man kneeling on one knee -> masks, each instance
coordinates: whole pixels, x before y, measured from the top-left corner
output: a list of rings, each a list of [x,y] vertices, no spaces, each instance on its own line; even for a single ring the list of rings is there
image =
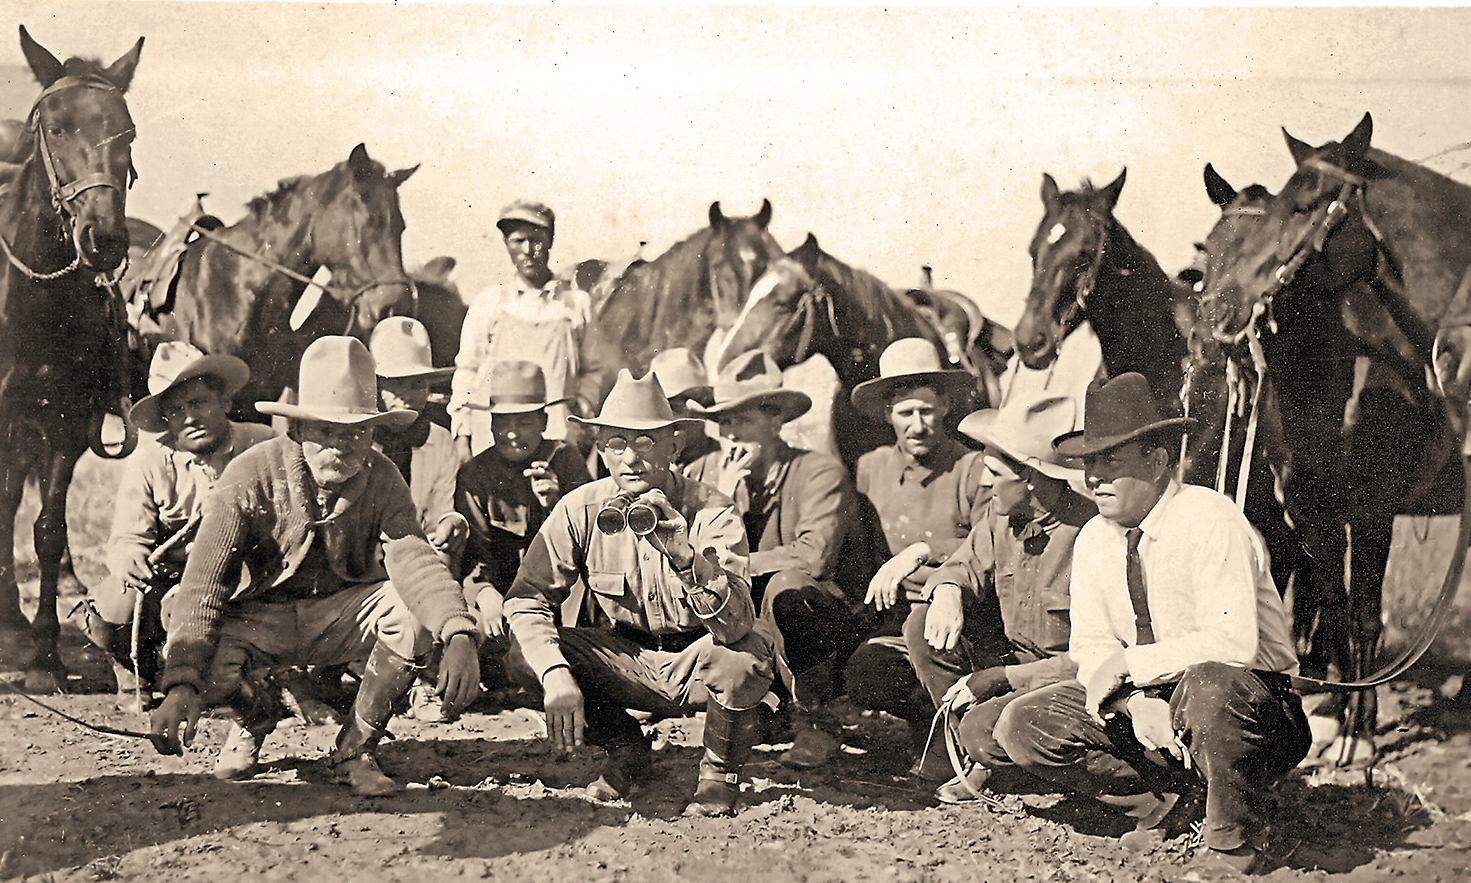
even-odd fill
[[[596,446],[611,476],[571,490],[555,505],[530,545],[503,605],[514,641],[508,671],[535,676],[529,687],[543,689],[549,739],[561,750],[571,750],[587,742],[608,750],[608,766],[587,791],[601,800],[625,797],[652,769],[650,744],[628,708],[669,716],[706,709],[700,779],[688,815],[731,814],[739,795],[739,776],[757,738],[758,706],[774,677],[776,640],[766,623],[757,621],[750,593],[745,530],[731,499],[710,486],[682,477],[672,469],[684,433],[698,428],[695,421],[675,418],[654,375],[636,380],[624,369],[596,419],[571,418],[597,432]]]
[[[380,797],[398,788],[378,767],[372,752],[384,734],[395,704],[406,695],[436,638],[445,644],[438,688],[446,706],[456,711],[473,699],[478,688],[477,625],[456,582],[425,537],[408,487],[392,461],[373,449],[372,428],[380,423],[404,425],[415,419],[413,410],[379,411],[373,359],[359,340],[325,336],[308,347],[301,360],[299,405],[257,402],[260,411],[289,418],[288,436],[256,445],[230,463],[205,505],[203,519],[177,595],[161,684],[167,695],[154,716],[153,729],[176,754],[192,740],[202,708],[225,705],[239,713],[240,725],[224,746],[215,775],[240,779],[256,772],[262,742],[284,713],[262,682],[272,665],[334,665],[367,661],[351,719],[341,730],[327,765],[358,794]]]

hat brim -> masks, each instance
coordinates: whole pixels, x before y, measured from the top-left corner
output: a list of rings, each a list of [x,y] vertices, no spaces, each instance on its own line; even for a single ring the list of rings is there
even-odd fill
[[[375,372],[378,377],[393,379],[425,377],[432,381],[448,379],[453,375],[456,369],[452,367],[438,368],[424,368],[420,366],[391,366],[386,369],[380,365]]]
[[[851,402],[859,412],[874,419],[882,420],[884,410],[893,389],[903,387],[935,386],[947,393],[954,393],[964,388],[966,384],[975,382],[970,372],[959,369],[944,370],[893,375],[859,383],[851,392]]]
[[[492,414],[504,414],[527,413],[543,410],[553,405],[564,403],[568,400],[564,398],[541,403],[531,402],[504,403],[484,405],[476,403],[465,403],[464,407],[470,410],[480,411]]]
[[[1065,481],[1080,481],[1085,476],[1081,465],[1071,466],[1048,461],[1019,451],[1000,434],[994,432],[993,428],[999,412],[995,409],[985,409],[968,415],[956,426],[959,431],[988,448],[993,448],[1048,477]]]
[[[1081,458],[1113,449],[1148,435],[1155,434],[1167,431],[1185,433],[1195,426],[1197,422],[1195,418],[1181,417],[1162,420],[1127,432],[1089,440],[1085,438],[1085,430],[1076,430],[1059,436],[1053,440],[1053,448],[1061,456],[1069,458]]]
[[[788,422],[806,413],[811,409],[812,401],[808,395],[798,390],[776,389],[751,394],[715,404],[708,409],[692,399],[690,403],[691,412],[713,419],[737,410],[760,407],[766,405],[775,405],[781,409],[784,422]]]
[[[169,392],[186,382],[208,376],[213,376],[224,382],[227,409],[233,396],[248,382],[250,373],[247,364],[237,357],[223,354],[205,356],[186,365],[166,388],[158,393],[149,395],[134,403],[129,413],[129,419],[142,430],[155,433],[167,432],[167,425],[161,413],[161,399]]]
[[[648,431],[673,426],[677,428],[687,426],[691,428],[701,427],[701,421],[693,418],[676,418],[669,420],[630,418],[582,418],[571,414],[567,419],[569,423],[602,428],[619,429],[630,431]]]
[[[315,410],[298,405],[272,401],[256,401],[256,408],[260,413],[271,416],[279,416],[291,419],[352,425],[386,425],[400,427],[406,426],[414,422],[418,416],[418,411],[406,409],[396,409],[384,412],[338,411],[327,411]]]

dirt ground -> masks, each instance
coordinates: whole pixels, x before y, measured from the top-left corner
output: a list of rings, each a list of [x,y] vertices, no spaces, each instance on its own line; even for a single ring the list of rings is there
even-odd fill
[[[1204,881],[1227,876],[1193,864],[1188,834],[1142,856],[1121,850],[1115,839],[1127,827],[1071,797],[1019,787],[1003,797],[1009,811],[937,804],[928,785],[908,776],[908,742],[903,723],[847,710],[843,752],[822,772],[795,773],[775,762],[783,746],[759,746],[741,812],[732,819],[685,819],[680,811],[695,785],[701,718],[660,722],[655,781],[627,802],[597,803],[580,792],[597,774],[602,752],[557,759],[541,739],[542,723],[534,710],[477,704],[457,723],[425,723],[398,717],[380,755],[385,770],[407,788],[394,798],[362,799],[324,781],[316,762],[330,745],[336,728],[286,721],[265,745],[266,773],[246,783],[222,783],[209,775],[229,722],[210,719],[185,758],[158,757],[147,742],[95,735],[0,688],[0,880],[333,880],[360,883],[469,877],[514,881],[810,881]],[[1371,772],[1298,770],[1276,788],[1269,851],[1273,879],[1364,881],[1400,878],[1421,882],[1471,880],[1471,709],[1452,702],[1467,666],[1465,637],[1471,624],[1471,591],[1463,589],[1453,618],[1425,662],[1381,694],[1380,760]],[[1444,570],[1453,520],[1404,519],[1398,526],[1385,597],[1390,650],[1423,618]],[[108,666],[71,625],[65,625],[62,656],[73,673],[70,694],[41,699],[90,722],[146,730],[146,722],[117,709]],[[88,457],[73,484],[69,523],[78,572],[85,583],[99,579],[116,466]],[[17,648],[0,648],[0,683],[18,683]],[[19,576],[34,593],[34,571],[22,542]],[[58,609],[69,611],[77,598],[64,596]]]

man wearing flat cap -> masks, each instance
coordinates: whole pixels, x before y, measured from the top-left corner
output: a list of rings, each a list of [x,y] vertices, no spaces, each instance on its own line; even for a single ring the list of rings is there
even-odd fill
[[[120,695],[135,693],[149,706],[164,636],[160,609],[164,595],[178,583],[205,499],[227,465],[242,452],[274,435],[269,426],[231,422],[228,417],[233,397],[249,379],[249,369],[241,359],[227,355],[208,356],[189,344],[171,341],[160,344],[153,356],[148,381],[149,395],[135,403],[129,416],[141,430],[159,434],[156,439],[144,441],[124,462],[107,551],[110,579],[89,592],[88,637],[112,655]],[[136,606],[142,607],[135,672],[131,627]]]
[[[493,443],[486,414],[465,407],[495,365],[504,361],[533,361],[541,367],[552,403],[548,410],[548,437],[560,439],[566,437],[567,398],[575,388],[579,365],[579,346],[590,308],[590,297],[571,282],[555,278],[548,263],[555,230],[554,211],[541,203],[521,200],[503,209],[497,222],[514,269],[514,277],[481,293],[471,304],[463,323],[449,409],[455,435],[467,458]]]
[[[350,721],[343,726],[326,764],[335,777],[361,796],[392,795],[398,786],[380,770],[372,752],[385,733],[395,705],[408,693],[420,665],[439,641],[443,646],[438,688],[448,712],[464,707],[478,692],[477,625],[455,580],[424,536],[407,483],[391,461],[373,448],[373,429],[380,424],[408,425],[417,415],[409,410],[380,411],[373,358],[358,339],[328,336],[311,343],[302,356],[298,403],[257,402],[262,413],[288,418],[288,435],[257,445],[232,462],[205,503],[203,518],[175,602],[161,685],[167,695],[153,718],[153,731],[174,754],[193,739],[201,710],[213,706],[231,706],[240,722],[225,745],[214,773],[223,779],[246,778],[258,770],[261,745],[282,714],[261,679],[273,665],[325,666],[366,662]]]
[[[904,338],[891,343],[879,357],[879,377],[857,385],[850,394],[855,408],[868,419],[888,424],[895,432],[895,443],[863,454],[857,462],[857,489],[874,504],[886,542],[886,560],[870,582],[865,600],[878,614],[879,624],[847,661],[845,681],[848,697],[862,708],[883,710],[909,721],[917,755],[921,751],[935,707],[915,676],[903,644],[903,626],[928,577],[959,547],[982,514],[987,497],[981,453],[963,446],[948,434],[943,421],[953,408],[962,406],[975,379],[967,371],[942,368],[936,347],[924,338]]]
[[[598,799],[622,799],[653,773],[650,743],[629,708],[667,716],[705,710],[704,754],[688,815],[729,815],[738,801],[742,769],[758,736],[759,704],[774,676],[777,638],[766,624],[757,620],[750,593],[745,531],[731,500],[711,486],[684,478],[673,468],[680,424],[653,374],[637,379],[624,369],[597,416],[580,421],[596,434],[596,447],[611,476],[577,487],[562,497],[532,541],[506,599],[505,610],[514,641],[509,669],[528,671],[543,694],[549,739],[562,751],[589,743],[607,749],[608,765],[587,792]]]
[[[996,726],[996,740],[1015,763],[1036,775],[1122,811],[1137,821],[1122,843],[1130,849],[1149,850],[1191,821],[1204,791],[1204,846],[1198,859],[1248,873],[1262,870],[1262,810],[1267,789],[1305,756],[1311,740],[1299,698],[1290,683],[1298,667],[1287,614],[1272,579],[1261,539],[1231,499],[1210,489],[1177,484],[1173,468],[1189,418],[1162,418],[1142,375],[1131,373],[1089,386],[1082,430],[1061,435],[1054,443],[1059,454],[1080,459],[1100,514],[1086,525],[1076,541],[1071,583],[1071,657],[1078,667],[1077,678],[1044,688],[1008,705]]]

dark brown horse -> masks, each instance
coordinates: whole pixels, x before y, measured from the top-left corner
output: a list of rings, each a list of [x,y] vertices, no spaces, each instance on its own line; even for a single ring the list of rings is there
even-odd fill
[[[645,373],[655,352],[682,346],[700,354],[716,329],[731,326],[753,283],[784,252],[767,230],[773,207],[765,200],[759,212],[755,216],[726,218],[717,201],[710,206],[709,225],[653,260],[635,262],[613,277],[594,278],[595,273],[580,272],[582,287],[593,295],[592,318],[582,340],[579,392],[580,407],[596,409],[611,388],[620,368],[628,368],[638,375]],[[605,272],[611,265],[592,262],[579,266],[579,272],[598,267]]]
[[[1376,659],[1382,634],[1382,585],[1395,515],[1455,512],[1462,506],[1457,437],[1445,402],[1425,382],[1431,335],[1416,315],[1402,325],[1391,311],[1404,309],[1395,259],[1381,252],[1373,221],[1354,207],[1364,203],[1342,192],[1342,178],[1319,214],[1327,223],[1293,229],[1276,224],[1277,197],[1255,184],[1239,194],[1207,166],[1207,191],[1226,210],[1207,242],[1206,299],[1201,308],[1204,331],[1227,341],[1261,339],[1270,381],[1277,389],[1287,446],[1293,457],[1286,487],[1297,518],[1306,525],[1310,566],[1294,585],[1294,627],[1306,672],[1322,678],[1334,670],[1347,681],[1365,678]],[[1334,760],[1342,763],[1372,761],[1377,705],[1373,690],[1326,707],[1347,725]],[[1282,236],[1272,254],[1271,285],[1259,307],[1234,300],[1227,278],[1243,254],[1253,254],[1263,237]],[[1288,137],[1300,164],[1313,154]],[[1347,582],[1343,569],[1345,548],[1351,556]],[[1316,200],[1297,203],[1306,211]],[[1325,727],[1327,738],[1341,735]],[[1360,165],[1359,172],[1381,173]]]
[[[67,675],[58,655],[57,581],[59,564],[66,545],[66,493],[77,461],[89,445],[106,456],[100,435],[101,415],[126,410],[119,374],[125,324],[120,303],[97,283],[118,269],[128,250],[125,203],[132,170],[131,155],[134,127],[124,96],[135,71],[143,41],[110,65],[74,58],[62,63],[20,28],[21,49],[42,89],[11,156],[25,158],[8,172],[0,204],[0,243],[6,259],[0,290],[0,459],[0,629],[7,645],[15,645],[29,629],[34,652],[26,667],[26,688],[35,691],[60,691]],[[33,624],[21,612],[14,563],[14,523],[25,479],[33,473],[38,479],[42,506],[33,532],[40,575],[39,606]]]
[[[802,245],[770,267],[753,288],[740,316],[728,332],[712,362],[713,371],[745,351],[762,348],[784,369],[820,354],[832,365],[843,391],[833,401],[834,438],[840,457],[851,464],[864,452],[893,441],[891,428],[859,417],[846,393],[858,384],[877,377],[879,356],[888,343],[907,337],[921,337],[931,341],[942,356],[949,351],[941,328],[916,301],[862,270],[851,267],[822,250],[815,237],[810,234]],[[979,370],[994,379],[1004,367],[1005,355],[991,353],[977,360]],[[978,387],[976,398],[951,408],[954,422],[983,400],[985,387]]]
[[[198,223],[174,276],[164,275],[166,290],[150,292],[144,325],[150,344],[169,339],[187,341],[207,353],[237,355],[251,367],[251,382],[237,398],[237,404],[277,398],[284,387],[295,385],[300,354],[311,341],[324,334],[348,334],[366,339],[377,322],[390,315],[414,315],[416,291],[403,266],[400,243],[404,227],[397,190],[418,166],[389,173],[359,143],[345,160],[323,174],[284,179],[272,193],[250,201],[248,214],[237,223],[214,231]],[[300,327],[293,330],[289,321],[311,278],[324,266],[332,275],[318,304]]]

